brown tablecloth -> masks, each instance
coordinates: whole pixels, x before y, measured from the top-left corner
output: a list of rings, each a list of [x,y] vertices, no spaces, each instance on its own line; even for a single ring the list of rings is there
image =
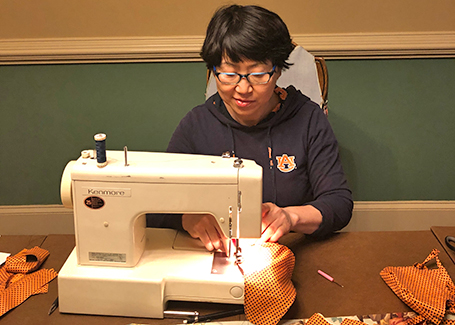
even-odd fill
[[[423,261],[433,248],[440,249],[440,260],[453,278],[455,274],[455,266],[433,233],[429,231],[389,232],[363,232],[341,233],[322,241],[315,241],[296,234],[289,235],[281,241],[293,249],[296,259],[293,281],[297,291],[297,299],[284,318],[289,319],[307,318],[316,313],[320,313],[327,317],[336,316],[366,315],[383,313],[409,311],[408,307],[397,298],[380,277],[379,273],[385,266],[406,266]],[[144,319],[139,318],[62,314],[57,310],[49,316],[48,311],[57,294],[57,280],[50,282],[49,293],[33,296],[23,303],[0,318],[1,325],[12,324],[34,325],[41,324],[113,324],[125,325],[130,323],[149,324],[179,324],[182,320],[172,319]],[[42,267],[59,270],[74,246],[74,235],[50,235],[48,236],[0,236],[0,250],[14,254],[25,248],[30,248],[37,245],[50,251],[50,255]],[[197,310],[203,314],[229,309],[234,309],[238,307],[230,305],[171,302],[167,309],[192,311]],[[333,276],[344,288],[328,281],[316,273],[320,269]],[[221,319],[222,321],[245,320],[244,315]]]

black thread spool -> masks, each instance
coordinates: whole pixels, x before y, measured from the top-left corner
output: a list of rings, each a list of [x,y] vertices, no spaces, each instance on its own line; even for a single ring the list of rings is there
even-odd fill
[[[106,134],[101,133],[94,135],[94,139],[96,143],[96,152],[97,166],[101,168],[107,165],[106,148]]]

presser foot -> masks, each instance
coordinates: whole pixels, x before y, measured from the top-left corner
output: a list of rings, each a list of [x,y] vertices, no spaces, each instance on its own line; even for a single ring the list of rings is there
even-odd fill
[[[237,264],[238,265],[243,263],[243,257],[242,252],[240,247],[238,247],[237,250],[234,255],[235,257],[235,261],[236,259],[235,264]]]

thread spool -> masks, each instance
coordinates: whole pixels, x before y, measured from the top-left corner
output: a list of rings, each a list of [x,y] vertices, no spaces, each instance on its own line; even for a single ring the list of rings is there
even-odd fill
[[[96,152],[97,166],[101,168],[107,165],[106,149],[106,145],[105,141],[106,139],[106,134],[101,133],[94,135],[94,139],[96,143]]]

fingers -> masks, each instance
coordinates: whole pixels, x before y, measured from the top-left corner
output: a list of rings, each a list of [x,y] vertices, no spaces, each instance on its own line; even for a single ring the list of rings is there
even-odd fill
[[[284,235],[290,232],[291,226],[291,220],[288,214],[284,209],[279,207],[272,203],[264,203],[262,206],[262,229],[263,229],[261,237],[258,243],[271,242],[276,242]]]
[[[267,202],[268,203],[263,203],[262,206],[262,217],[263,217],[271,210],[274,205],[274,204]]]
[[[210,251],[217,250],[226,251],[226,245],[225,240],[222,239],[220,234],[217,230],[213,231],[211,231],[215,228],[211,228],[209,232],[207,229],[207,231],[200,233],[199,239],[200,239],[206,248],[206,249]]]
[[[190,235],[194,238],[199,238],[206,248],[207,250],[212,251],[215,249],[214,243],[213,245],[209,235],[207,232],[204,231],[199,233],[190,232]]]
[[[224,235],[215,219],[212,215],[186,214],[182,216],[182,225],[185,230],[194,238],[199,238],[208,251],[219,250],[226,251],[227,249],[228,239]]]
[[[265,230],[262,234],[261,237],[262,242],[277,242],[281,237],[289,232],[288,230],[287,232],[287,227],[280,225],[270,224]]]
[[[276,242],[283,234],[283,232],[281,231],[279,226],[273,223],[268,225],[267,225],[265,229],[263,230],[259,243],[272,242]]]

